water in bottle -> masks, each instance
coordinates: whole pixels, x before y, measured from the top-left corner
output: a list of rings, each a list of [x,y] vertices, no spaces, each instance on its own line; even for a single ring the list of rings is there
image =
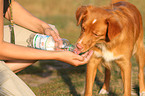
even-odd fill
[[[66,39],[61,39],[63,43],[61,46],[60,46],[58,43],[56,47],[55,41],[54,41],[52,36],[45,35],[41,34],[32,33],[28,39],[27,40],[28,46],[31,47],[38,49],[45,50],[54,51],[55,50],[59,50],[57,49],[61,50],[65,51],[65,50],[69,51],[73,51],[75,49],[74,45],[70,44],[70,42]]]

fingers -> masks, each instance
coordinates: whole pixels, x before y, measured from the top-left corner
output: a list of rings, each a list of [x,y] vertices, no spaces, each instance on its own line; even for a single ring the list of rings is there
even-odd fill
[[[52,28],[49,28],[45,29],[45,34],[47,35],[51,35],[53,37],[54,41],[59,41],[60,37],[59,38],[58,34],[56,34],[54,30]]]
[[[90,59],[93,53],[93,51],[91,49],[90,51],[85,53],[86,54],[82,54],[80,57],[79,54],[77,58],[76,56],[76,61],[74,65],[75,66],[83,65],[87,63],[88,63],[88,62]]]
[[[55,25],[49,24],[47,24],[51,27],[49,28],[53,28],[51,29],[53,30],[58,34],[59,34],[57,29],[56,29]]]
[[[92,57],[93,51],[94,50],[91,50],[81,55],[83,58],[87,60],[90,59],[91,55]]]
[[[59,59],[58,60],[68,63],[74,66],[84,65],[84,64],[88,63],[88,62],[90,59],[93,53],[93,51],[90,51],[82,55],[79,55],[69,51],[61,51],[61,55],[57,57],[59,57]]]
[[[58,36],[59,35],[58,31],[55,27],[54,29],[52,28],[55,32]]]
[[[59,35],[58,31],[54,25],[48,24],[49,26],[50,27],[45,29],[45,34],[47,35],[51,35],[54,39],[54,41],[59,41],[57,40],[61,39]]]
[[[83,56],[85,56],[87,60],[90,59],[93,53],[93,50],[90,50],[87,54],[83,54]]]
[[[57,48],[61,48],[61,47],[63,43],[59,35],[58,31],[55,27],[54,25],[48,24],[49,26],[50,27],[46,29],[45,32],[46,35],[51,35],[56,43],[55,44],[56,48],[59,47]]]

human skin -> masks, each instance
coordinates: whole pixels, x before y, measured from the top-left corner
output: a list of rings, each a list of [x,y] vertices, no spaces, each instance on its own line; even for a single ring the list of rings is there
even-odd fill
[[[13,71],[20,69],[22,69],[32,64],[36,60],[57,60],[65,62],[70,64],[74,66],[77,66],[82,65],[88,62],[93,52],[94,51],[90,51],[82,55],[78,55],[68,51],[48,51],[35,49],[21,46],[12,44],[4,41],[3,38],[3,28],[4,24],[3,19],[3,4],[4,0],[0,0],[0,50],[0,59],[3,60],[11,60],[12,62],[12,63],[10,62],[7,63],[8,67]],[[49,25],[43,21],[42,21],[31,14],[26,10],[17,2],[14,0],[12,0],[12,8],[14,24],[15,23],[19,25],[35,32],[42,33],[40,34],[52,35],[55,41],[58,41],[60,38],[58,32],[51,29]],[[10,10],[9,7],[6,13],[5,18],[9,20],[11,19],[10,12]],[[22,64],[21,62],[13,62],[18,60],[22,60]],[[19,66],[17,67],[15,67],[12,65],[11,64],[15,64]],[[28,62],[23,62],[23,61],[27,61]],[[10,63],[10,66],[9,65]]]

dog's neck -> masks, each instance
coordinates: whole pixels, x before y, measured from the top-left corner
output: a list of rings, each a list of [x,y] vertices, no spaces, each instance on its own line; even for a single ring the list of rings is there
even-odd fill
[[[98,57],[103,58],[105,62],[110,62],[121,58],[122,56],[123,55],[115,56],[115,55],[112,49],[107,48],[107,46],[106,45],[102,43],[103,44],[96,44],[95,46],[102,51],[100,52],[102,53],[95,51],[95,55]]]

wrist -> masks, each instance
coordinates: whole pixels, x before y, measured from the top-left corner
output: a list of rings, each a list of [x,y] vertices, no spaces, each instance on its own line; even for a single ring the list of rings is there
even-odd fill
[[[63,61],[64,61],[65,58],[63,57],[65,56],[64,51],[55,51],[54,53],[55,57],[54,55],[54,60]]]
[[[61,51],[48,51],[51,52],[47,54],[49,54],[49,57],[51,53],[51,58],[49,59],[56,60],[61,60],[62,56],[61,55]]]

